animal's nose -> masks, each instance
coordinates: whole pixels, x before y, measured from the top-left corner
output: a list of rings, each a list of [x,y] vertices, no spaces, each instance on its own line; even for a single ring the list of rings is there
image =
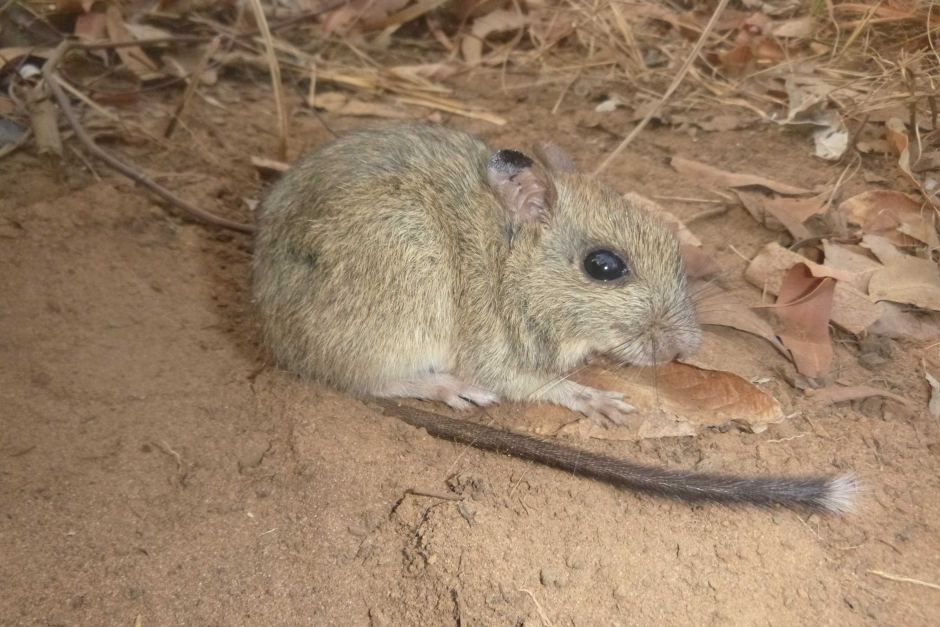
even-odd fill
[[[672,361],[684,355],[674,346],[666,346],[664,347],[657,347],[656,353],[653,355],[655,363],[664,363]]]

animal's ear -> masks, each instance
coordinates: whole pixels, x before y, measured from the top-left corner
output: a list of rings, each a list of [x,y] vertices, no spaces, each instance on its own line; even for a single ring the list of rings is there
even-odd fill
[[[556,189],[548,173],[543,166],[521,152],[505,149],[493,154],[487,165],[487,180],[504,207],[514,222],[535,224],[548,222],[557,197]]]
[[[556,144],[551,142],[540,142],[535,148],[536,156],[554,172],[573,173],[577,172],[577,168],[573,160],[566,151]]]

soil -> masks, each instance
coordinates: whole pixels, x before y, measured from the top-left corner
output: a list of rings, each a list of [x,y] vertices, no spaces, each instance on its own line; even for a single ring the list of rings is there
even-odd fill
[[[831,518],[786,510],[685,504],[624,491],[548,468],[432,438],[358,400],[280,371],[268,362],[249,301],[250,238],[188,222],[106,167],[70,156],[60,164],[22,150],[0,161],[0,569],[0,623],[7,625],[596,625],[694,624],[699,625],[940,625],[940,592],[928,586],[885,578],[871,571],[931,582],[940,582],[940,425],[928,415],[920,345],[874,338],[883,359],[860,365],[857,339],[837,332],[833,381],[848,384],[875,383],[912,400],[912,409],[889,400],[870,400],[820,409],[790,385],[793,368],[763,340],[725,329],[708,330],[739,347],[728,359],[778,397],[790,418],[760,434],[717,428],[698,437],[629,441],[573,440],[577,446],[649,463],[743,473],[857,471],[866,486],[855,514]],[[264,187],[248,158],[274,155],[276,126],[266,86],[228,79],[207,90],[215,104],[197,98],[169,149],[112,138],[106,145],[204,208],[232,219],[251,220],[248,204]],[[674,126],[650,127],[603,177],[620,189],[653,196],[682,219],[716,206],[676,199],[716,196],[671,171],[666,159],[675,154],[808,187],[837,179],[844,167],[814,159],[806,137],[766,124],[712,134]],[[552,115],[562,85],[520,88],[533,77],[513,78],[505,92],[499,72],[480,72],[458,84],[459,96],[510,119],[505,127],[444,115],[443,121],[513,147],[550,136],[590,168],[612,149],[631,122],[625,109],[601,117],[575,89]],[[725,269],[723,285],[761,295],[739,279],[745,260],[782,235],[759,226],[739,207],[690,225]],[[179,93],[153,92],[121,116],[159,135]],[[290,158],[327,140],[330,134],[303,106],[294,93]],[[509,404],[492,413],[503,426],[538,432],[537,418]],[[868,156],[847,190],[861,190],[864,173],[891,173],[888,163]],[[360,126],[365,120],[325,116],[335,130]]]

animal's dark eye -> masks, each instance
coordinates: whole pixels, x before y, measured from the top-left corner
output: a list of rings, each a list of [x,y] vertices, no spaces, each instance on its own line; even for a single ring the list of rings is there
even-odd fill
[[[628,273],[627,263],[612,251],[601,249],[589,252],[584,259],[584,268],[589,277],[599,281],[613,281],[623,277]]]

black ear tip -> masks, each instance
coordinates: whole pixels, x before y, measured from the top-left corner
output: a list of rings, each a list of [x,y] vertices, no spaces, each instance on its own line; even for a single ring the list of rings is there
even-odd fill
[[[534,163],[532,159],[526,155],[518,151],[510,149],[504,149],[496,152],[490,159],[490,167],[499,170],[519,170],[531,167]]]

